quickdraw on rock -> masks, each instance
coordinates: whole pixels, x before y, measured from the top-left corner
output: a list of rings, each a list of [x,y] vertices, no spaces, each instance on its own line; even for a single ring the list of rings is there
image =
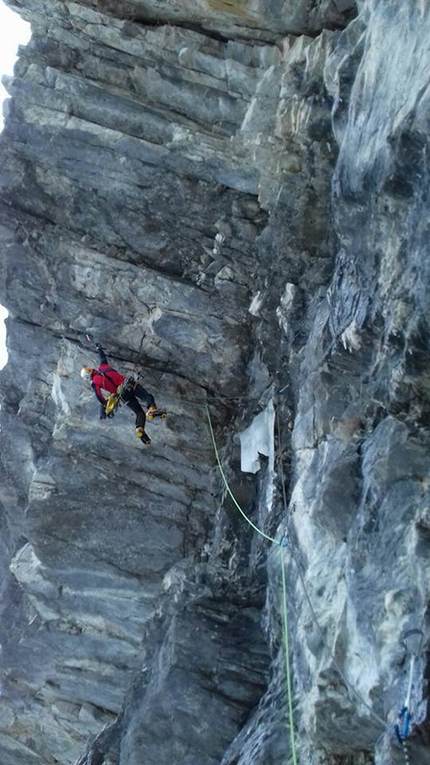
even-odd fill
[[[397,739],[404,750],[405,760],[408,765],[409,757],[406,742],[409,732],[409,727],[411,719],[411,699],[415,662],[421,652],[423,637],[423,632],[419,629],[411,629],[402,636],[401,641],[404,645],[406,651],[406,655],[410,654],[410,664],[408,685],[405,700],[399,711],[398,720],[394,727],[394,731]]]

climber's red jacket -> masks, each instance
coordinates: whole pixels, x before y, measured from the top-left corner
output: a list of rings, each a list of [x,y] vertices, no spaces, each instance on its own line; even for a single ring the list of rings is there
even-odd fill
[[[95,393],[99,401],[104,405],[106,404],[106,400],[102,393],[102,389],[110,393],[116,393],[118,387],[125,381],[126,377],[114,369],[107,363],[102,363],[94,372],[91,378],[92,385]]]

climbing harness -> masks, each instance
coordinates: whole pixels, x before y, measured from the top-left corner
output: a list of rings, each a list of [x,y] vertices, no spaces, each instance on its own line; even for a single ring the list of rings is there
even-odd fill
[[[126,392],[133,392],[137,385],[137,381],[134,375],[128,375],[122,384],[118,386],[117,393],[120,399],[124,402],[123,394]]]
[[[411,629],[404,633],[401,639],[406,651],[406,655],[410,654],[410,663],[408,685],[405,700],[398,713],[398,720],[394,727],[396,737],[403,749],[405,757],[405,762],[409,765],[409,756],[406,742],[409,732],[409,727],[411,719],[411,712],[410,708],[415,662],[421,653],[423,638],[423,633],[421,629]]]
[[[105,407],[105,412],[108,417],[113,415],[116,410],[125,399],[123,397],[124,392],[128,391],[132,392],[136,386],[137,382],[133,375],[129,375],[121,385],[117,387],[117,392],[109,395]],[[106,373],[113,370],[109,369],[101,372],[99,370],[98,373],[110,380],[110,379]]]

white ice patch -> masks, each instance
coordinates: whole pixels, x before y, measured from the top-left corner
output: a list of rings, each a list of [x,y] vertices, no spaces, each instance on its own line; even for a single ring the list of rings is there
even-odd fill
[[[256,416],[250,426],[239,436],[241,445],[241,468],[242,472],[256,473],[260,468],[259,454],[263,455],[269,458],[269,471],[274,473],[274,425],[275,413],[273,403],[271,400],[264,411]]]
[[[360,349],[362,344],[359,331],[357,327],[355,318],[350,324],[344,331],[341,336],[341,338],[344,348],[351,353]]]
[[[274,401],[270,400],[265,410],[256,416],[250,426],[240,435],[241,451],[241,471],[255,473],[261,468],[259,455],[263,455],[268,458],[268,466],[267,473],[265,477],[265,504],[268,512],[271,512],[274,492],[275,469],[274,432],[275,412],[273,402]]]
[[[254,316],[258,316],[264,301],[263,296],[262,296],[260,291],[258,291],[252,300],[249,308],[249,312]]]
[[[291,321],[291,316],[294,308],[294,304],[297,300],[300,291],[298,287],[291,283],[287,283],[283,294],[280,301],[280,304],[276,310],[276,315],[278,319],[279,325],[286,335],[288,335]]]
[[[58,409],[59,409],[66,415],[70,415],[70,407],[65,395],[62,389],[62,380],[61,375],[57,372],[55,372],[53,378],[53,382],[51,394],[54,401]]]

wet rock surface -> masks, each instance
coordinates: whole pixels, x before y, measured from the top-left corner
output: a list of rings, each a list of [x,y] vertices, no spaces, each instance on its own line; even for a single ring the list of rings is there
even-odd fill
[[[391,732],[410,685],[411,722],[407,746],[413,765],[428,764],[429,455],[428,123],[429,10],[424,2],[378,0],[301,2],[151,2],[14,0],[12,4],[32,25],[33,36],[7,84],[11,97],[0,145],[0,301],[8,308],[8,365],[1,374],[1,479],[0,758],[2,765],[128,765],[173,762],[177,765],[276,765],[287,762],[295,742],[298,762],[313,765],[403,764],[406,754]],[[112,420],[98,421],[98,403],[78,374],[82,364],[96,364],[95,341],[103,343],[115,368],[138,375],[169,415],[147,425],[153,444],[145,450],[135,437],[133,414],[123,405]],[[400,638],[410,630],[420,630],[421,644],[414,663]],[[287,715],[286,650],[291,662],[294,738]],[[288,616],[289,652],[283,627]]]

